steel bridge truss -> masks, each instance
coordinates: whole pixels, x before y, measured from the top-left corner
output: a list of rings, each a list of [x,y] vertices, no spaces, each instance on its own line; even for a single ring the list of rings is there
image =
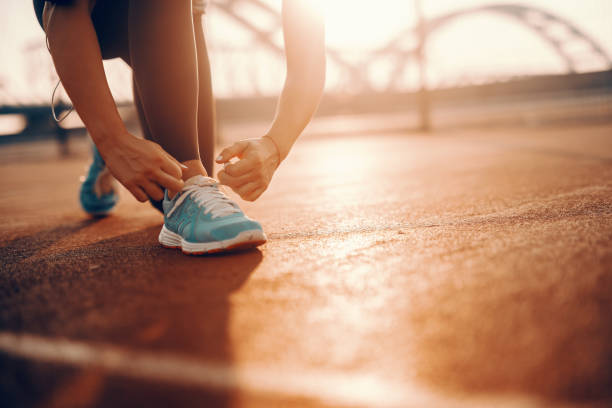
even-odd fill
[[[365,58],[357,63],[350,61],[338,50],[328,49],[328,59],[339,68],[353,90],[364,92],[380,90],[380,86],[376,85],[371,73],[376,64],[392,62],[392,69],[383,90],[392,91],[398,88],[410,62],[414,62],[419,57],[421,47],[425,50],[429,37],[449,23],[467,16],[483,13],[490,13],[503,16],[530,29],[536,35],[541,38],[558,54],[568,73],[576,73],[584,59],[598,60],[604,70],[612,68],[612,60],[597,42],[571,22],[550,12],[529,6],[505,4],[494,4],[456,11],[427,20],[423,23],[422,32],[417,32],[417,27],[407,28],[399,33],[384,46],[372,52]],[[282,24],[279,11],[260,0],[215,0],[212,5],[252,34],[254,41],[279,56],[284,56],[283,46],[274,40],[281,36]],[[267,16],[273,23],[266,27],[260,27],[243,14],[242,11],[251,9]]]

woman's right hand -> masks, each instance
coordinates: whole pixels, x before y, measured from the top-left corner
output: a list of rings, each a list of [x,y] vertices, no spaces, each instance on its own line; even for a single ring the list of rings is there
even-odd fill
[[[129,190],[138,201],[145,202],[150,198],[161,201],[164,197],[163,187],[176,193],[183,188],[182,171],[183,165],[166,152],[156,143],[136,137],[127,133],[124,137],[118,138],[111,143],[106,144],[102,143],[98,148],[108,168],[113,175],[123,186]]]

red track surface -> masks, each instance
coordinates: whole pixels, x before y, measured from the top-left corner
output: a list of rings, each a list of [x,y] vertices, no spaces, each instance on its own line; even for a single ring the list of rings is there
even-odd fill
[[[97,406],[308,406],[337,405],[464,406],[606,406],[612,398],[612,126],[523,130],[466,131],[431,135],[388,135],[303,139],[278,171],[271,187],[258,202],[243,204],[247,214],[262,222],[270,241],[258,250],[192,258],[160,247],[156,240],[162,220],[154,210],[124,195],[115,215],[95,221],[84,216],[77,204],[78,179],[86,159],[38,160],[0,153],[0,256],[0,393],[14,406],[65,406],[68,401]],[[57,347],[45,352],[47,341]]]

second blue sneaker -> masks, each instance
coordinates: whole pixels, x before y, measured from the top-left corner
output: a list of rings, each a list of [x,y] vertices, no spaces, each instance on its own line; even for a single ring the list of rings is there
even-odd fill
[[[88,174],[84,179],[80,189],[79,197],[82,208],[89,214],[95,216],[103,216],[112,211],[119,199],[118,190],[115,179],[107,168],[103,159],[94,144],[92,145],[93,161],[89,168]]]
[[[266,242],[266,237],[260,224],[250,219],[242,212],[237,204],[231,200],[219,189],[218,184],[214,179],[203,176],[195,176],[186,181],[182,190],[171,201],[166,193],[163,203],[164,217],[164,225],[159,235],[159,241],[162,246],[170,248],[180,248],[185,253],[194,255],[255,247]]]

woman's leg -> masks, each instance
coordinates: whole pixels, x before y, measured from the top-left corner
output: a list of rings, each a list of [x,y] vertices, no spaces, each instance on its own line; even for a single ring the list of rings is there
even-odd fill
[[[198,100],[198,141],[200,157],[205,170],[209,175],[213,175],[215,138],[215,116],[209,59],[202,24],[202,13],[195,13],[193,17],[198,64],[199,89]],[[107,0],[99,0],[99,3],[94,11],[93,18],[99,25],[98,33],[104,55],[111,58],[119,56],[129,65],[133,65],[130,58],[128,40],[128,9],[129,1],[125,0],[114,7],[108,7],[113,4]],[[156,141],[148,124],[135,76],[133,74],[133,99],[143,137],[148,140]],[[153,206],[163,212],[160,201],[150,200]],[[112,31],[106,27],[114,27]]]
[[[148,140],[155,141],[153,137],[145,116],[144,110],[135,79],[136,78],[132,77],[133,95],[134,103],[141,131],[143,137]]]
[[[137,113],[138,120],[140,125],[141,131],[143,137],[148,140],[155,141],[153,137],[148,124],[145,116],[144,111],[138,89],[134,77],[132,79],[134,105]],[[156,200],[152,198],[149,198],[151,205],[163,214],[163,200]]]
[[[200,157],[205,168],[209,175],[213,175],[215,138],[215,108],[212,87],[210,64],[203,28],[202,13],[194,13],[194,28],[197,52],[199,85],[198,106],[198,136]]]
[[[212,90],[210,64],[202,24],[202,13],[195,13],[193,17],[199,84],[197,115],[197,129],[199,153],[203,165],[208,174],[213,174],[215,138],[215,119],[214,102]],[[130,21],[129,14],[131,5],[135,0],[97,0],[92,13],[92,17],[104,59],[120,57],[135,70],[130,50],[130,42],[129,33],[133,32],[134,28],[128,29]],[[143,136],[160,144],[167,150],[166,146],[167,140],[158,140],[151,129],[150,122],[142,102],[141,91],[137,83],[137,75],[134,71],[133,80],[133,90],[134,102]],[[176,144],[182,142],[180,137],[171,137],[170,143]],[[159,104],[165,110],[168,104],[162,99]],[[193,144],[187,142],[187,150],[193,149]],[[169,92],[167,87],[159,92]],[[171,136],[179,136],[174,131]],[[163,34],[167,37],[171,37],[170,34]],[[162,48],[160,53],[165,55]]]
[[[133,70],[137,94],[140,98],[145,119],[152,138],[174,157],[189,167],[185,172],[185,178],[206,172],[200,160],[198,141],[198,77],[196,52],[191,7],[191,0],[129,0],[128,20],[129,58]]]
[[[198,127],[198,141],[200,157],[204,167],[209,175],[213,175],[215,139],[215,108],[212,87],[210,64],[202,24],[202,14],[194,14],[193,18],[198,62],[198,80],[199,84],[198,105],[198,115],[197,119]],[[143,135],[146,139],[155,141],[147,121],[135,78],[133,78],[133,91],[134,103]]]
[[[199,93],[198,98],[198,141],[200,157],[203,165],[206,171],[209,175],[213,175],[215,138],[215,118],[214,99],[213,97],[210,64],[203,29],[202,13],[198,13],[193,15],[198,63]],[[138,88],[134,76],[133,78],[133,95],[134,103],[142,133],[144,138],[155,141],[153,137],[147,121]],[[150,199],[151,203],[158,210],[163,213],[162,202]]]

